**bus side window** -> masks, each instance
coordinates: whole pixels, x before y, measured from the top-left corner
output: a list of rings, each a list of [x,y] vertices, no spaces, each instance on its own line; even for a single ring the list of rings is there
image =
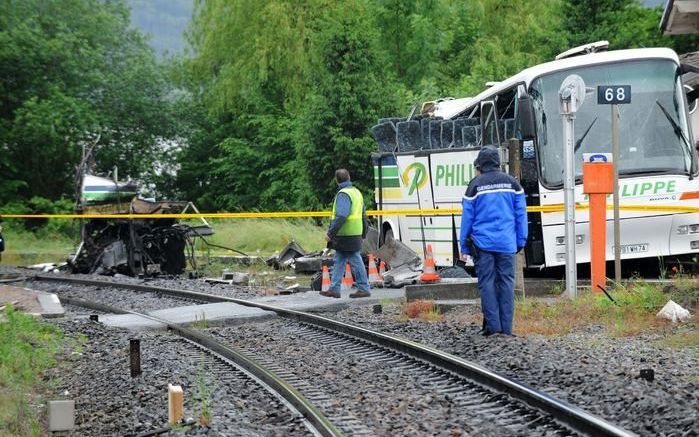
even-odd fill
[[[499,145],[497,128],[496,123],[496,115],[494,109],[494,102],[483,102],[481,108],[481,142],[482,146],[486,146]]]
[[[422,143],[421,149],[430,149],[430,136],[429,134],[430,130],[430,126],[431,118],[424,118],[420,120],[421,127],[421,131]]]
[[[431,119],[429,125],[429,148],[434,149],[439,149],[441,145],[441,127],[442,119]]]
[[[376,125],[371,128],[371,132],[379,146],[379,150],[382,152],[394,152],[396,147],[396,129],[392,122],[388,121]]]
[[[462,140],[464,147],[469,148],[477,148],[481,142],[481,129],[479,125],[473,125],[462,128]]]
[[[453,121],[453,148],[462,148],[466,146],[464,146],[462,130],[466,125],[466,118],[459,118]]]
[[[502,144],[512,138],[516,138],[517,134],[514,129],[515,125],[514,121],[516,105],[517,87],[513,87],[498,94],[496,98],[496,108],[498,123],[499,139]]]
[[[399,152],[410,152],[418,150],[421,148],[422,135],[419,121],[412,120],[410,121],[404,121],[396,123],[396,134]]]
[[[454,122],[451,120],[446,120],[442,122],[441,129],[441,148],[445,149],[453,147],[454,135]]]

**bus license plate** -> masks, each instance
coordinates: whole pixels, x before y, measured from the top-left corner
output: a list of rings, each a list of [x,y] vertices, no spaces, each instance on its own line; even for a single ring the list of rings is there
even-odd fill
[[[641,243],[643,244],[623,245],[620,248],[620,253],[623,254],[633,254],[637,253],[646,252],[648,251],[648,243]]]

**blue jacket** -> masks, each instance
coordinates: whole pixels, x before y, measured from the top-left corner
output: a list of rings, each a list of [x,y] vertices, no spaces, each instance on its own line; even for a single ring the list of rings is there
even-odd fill
[[[470,181],[462,202],[463,209],[460,233],[460,243],[462,254],[471,254],[466,242],[469,235],[477,248],[491,252],[514,253],[526,245],[528,230],[526,208],[526,202],[523,189],[515,178],[499,171],[500,160],[497,149],[483,147],[480,152],[475,163],[482,173]]]

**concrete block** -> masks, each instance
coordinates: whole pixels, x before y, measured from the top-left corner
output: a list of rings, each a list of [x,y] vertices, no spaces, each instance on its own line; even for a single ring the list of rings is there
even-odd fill
[[[173,424],[180,423],[184,416],[183,403],[183,391],[181,386],[177,385],[168,384],[168,423]]]
[[[407,301],[411,301],[420,299],[435,300],[439,301],[444,300],[480,299],[477,280],[476,278],[463,278],[457,283],[455,279],[443,279],[441,283],[430,284],[408,285],[405,288],[405,294]],[[537,279],[531,278],[524,281],[526,297],[543,296],[551,296],[556,289],[561,289],[562,281],[549,279]],[[516,296],[521,296],[521,292],[516,292]]]
[[[75,428],[75,400],[57,400],[48,402],[49,431],[69,431]]]
[[[56,294],[50,293],[37,293],[37,298],[39,302],[42,307],[42,311],[41,315],[45,318],[50,318],[61,317],[66,313],[62,306],[59,299]]]
[[[454,283],[440,282],[442,283],[430,284],[409,285],[405,287],[405,295],[408,302],[421,299],[434,300],[452,300],[475,299],[480,297],[478,290],[478,286],[477,282],[467,283]]]

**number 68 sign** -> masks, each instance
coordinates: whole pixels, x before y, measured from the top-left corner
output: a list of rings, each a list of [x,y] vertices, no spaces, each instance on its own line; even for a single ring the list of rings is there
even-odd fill
[[[601,85],[597,87],[597,104],[627,104],[631,103],[631,85]]]

